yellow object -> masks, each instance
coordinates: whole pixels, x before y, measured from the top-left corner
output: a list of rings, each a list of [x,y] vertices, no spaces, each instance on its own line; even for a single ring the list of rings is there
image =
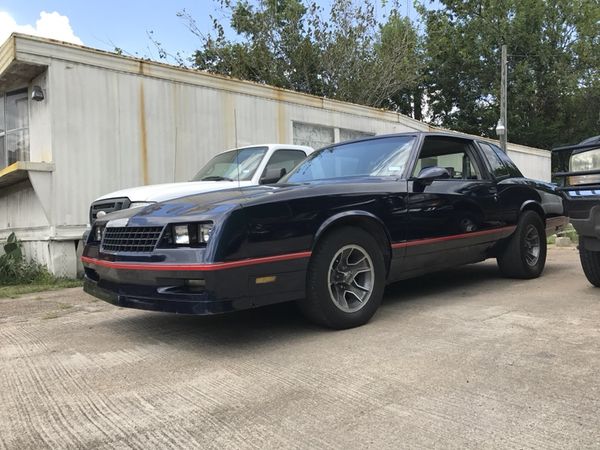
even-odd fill
[[[265,284],[275,282],[277,278],[276,276],[265,276],[263,277],[257,277],[255,282],[257,283],[255,284]]]

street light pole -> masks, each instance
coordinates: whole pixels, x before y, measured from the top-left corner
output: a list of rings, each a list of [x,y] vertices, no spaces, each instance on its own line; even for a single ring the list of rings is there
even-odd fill
[[[507,113],[507,46],[505,43],[501,48],[502,53],[501,56],[501,82],[500,115],[500,122],[504,128],[503,133],[499,135],[502,150],[506,153],[507,149],[507,136],[508,132]]]

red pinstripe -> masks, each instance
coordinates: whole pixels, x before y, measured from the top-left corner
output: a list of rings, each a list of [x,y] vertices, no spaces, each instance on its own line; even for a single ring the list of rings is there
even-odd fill
[[[84,256],[81,257],[82,262],[99,266],[117,269],[138,270],[169,271],[211,271],[235,268],[258,264],[277,262],[298,259],[307,258],[311,256],[311,251],[302,252],[265,257],[247,259],[229,262],[220,262],[204,264],[172,264],[150,263],[118,262],[101,260]]]
[[[477,231],[473,232],[440,237],[414,240],[392,244],[392,248],[402,248],[420,245],[424,245],[460,239],[470,238],[505,232],[513,232],[516,228],[516,226],[506,226],[506,227]]]

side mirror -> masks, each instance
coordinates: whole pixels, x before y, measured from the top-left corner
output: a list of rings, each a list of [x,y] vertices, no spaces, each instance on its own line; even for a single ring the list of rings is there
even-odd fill
[[[447,179],[451,178],[449,171],[446,168],[435,166],[422,169],[419,173],[416,179],[422,184],[427,185],[432,183],[436,179]]]
[[[278,169],[276,168],[266,169],[265,171],[260,179],[260,184],[271,184],[275,183],[281,179],[287,172],[285,168]]]

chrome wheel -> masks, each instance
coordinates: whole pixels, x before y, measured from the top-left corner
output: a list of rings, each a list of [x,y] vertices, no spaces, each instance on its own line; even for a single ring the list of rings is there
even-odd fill
[[[527,226],[523,243],[525,259],[528,265],[532,266],[536,265],[539,259],[540,253],[540,238],[538,230],[535,226],[531,224]]]
[[[375,275],[373,263],[368,253],[362,247],[353,244],[344,246],[334,255],[329,266],[328,277],[328,285],[331,298],[336,307],[345,312],[349,313],[353,313],[361,309],[368,301],[373,291]]]

